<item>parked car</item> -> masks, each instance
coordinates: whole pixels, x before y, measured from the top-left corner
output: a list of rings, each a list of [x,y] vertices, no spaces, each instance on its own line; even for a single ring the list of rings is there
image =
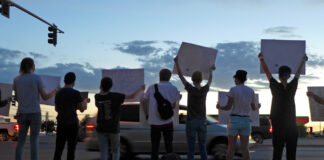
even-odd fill
[[[260,116],[260,126],[253,126],[252,129],[251,134],[254,141],[259,144],[262,144],[264,139],[271,139],[272,137],[272,128],[271,123],[268,117],[266,116]]]
[[[151,152],[150,128],[148,124],[139,116],[140,114],[139,103],[124,103],[121,109],[120,132],[120,151],[121,159],[125,159],[129,160],[132,157],[137,154],[146,154]],[[218,124],[215,119],[207,115],[207,148],[208,154],[213,156],[216,159],[225,159],[227,151],[227,129],[226,125]],[[180,105],[179,124],[174,124],[174,129],[173,148],[174,152],[181,154],[187,153],[187,144],[185,131],[186,113],[186,107]],[[95,131],[96,117],[93,117],[86,126],[88,136],[85,140],[86,144],[86,148],[90,151],[98,151],[99,149],[97,135]],[[236,154],[241,155],[239,148],[239,140],[238,138],[236,149]],[[165,152],[164,148],[162,144],[159,152]],[[199,153],[198,144],[196,146],[196,152]],[[163,144],[163,138],[161,143]]]
[[[14,141],[17,141],[18,139],[18,133],[19,127],[18,123],[14,122],[9,122],[4,119],[0,119],[0,141],[6,141],[10,139]]]

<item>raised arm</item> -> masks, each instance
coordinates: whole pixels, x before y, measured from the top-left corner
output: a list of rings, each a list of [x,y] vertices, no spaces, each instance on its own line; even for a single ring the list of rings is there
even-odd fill
[[[305,63],[308,59],[309,58],[305,55],[302,59],[299,66],[295,75],[295,79],[296,77],[298,79],[300,76],[302,70],[305,64]]]
[[[320,97],[312,92],[307,92],[307,96],[314,99],[317,103],[324,105],[324,99]]]
[[[137,97],[141,92],[145,90],[145,85],[143,85],[139,88],[133,93],[129,95],[127,95],[126,94],[125,99],[133,99]]]
[[[208,80],[207,85],[210,86],[212,81],[212,74],[215,69],[216,69],[214,63],[213,65],[210,69],[209,79]]]
[[[233,97],[228,96],[228,101],[226,105],[224,106],[222,106],[219,104],[216,105],[216,108],[222,110],[230,110],[233,104]]]
[[[179,66],[178,61],[178,57],[175,57],[174,59],[176,70],[177,68],[177,73],[180,79],[184,86],[185,85],[188,83],[185,79]]]
[[[261,63],[261,65],[269,81],[271,81],[269,80],[273,77],[272,76],[268,68],[268,67],[264,61],[262,53],[260,52],[258,56],[259,59]]]

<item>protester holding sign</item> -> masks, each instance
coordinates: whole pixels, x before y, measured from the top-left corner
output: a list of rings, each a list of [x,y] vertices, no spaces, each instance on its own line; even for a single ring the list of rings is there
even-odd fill
[[[201,159],[203,160],[207,160],[206,139],[207,135],[206,112],[206,97],[209,90],[210,85],[212,81],[212,71],[215,70],[215,66],[210,67],[208,83],[204,86],[200,86],[203,79],[203,74],[199,71],[193,72],[191,79],[192,79],[194,86],[187,82],[183,75],[180,67],[178,63],[178,57],[175,57],[174,60],[177,72],[180,79],[188,93],[188,100],[187,104],[188,106],[188,110],[186,126],[186,131],[188,147],[188,160],[194,160],[196,133],[198,136],[198,143],[200,151]]]
[[[79,120],[76,111],[79,109],[82,113],[86,109],[87,105],[91,100],[88,98],[82,98],[81,93],[73,88],[75,84],[76,77],[73,72],[69,72],[65,75],[64,80],[65,86],[56,93],[55,100],[55,109],[58,113],[57,118],[57,125],[56,144],[55,149],[54,160],[60,160],[63,150],[64,150],[65,142],[67,142],[68,149],[67,154],[67,159],[74,160],[75,156],[75,151],[77,143],[77,139],[79,124]]]
[[[287,82],[290,77],[291,69],[287,66],[280,66],[279,71],[279,77],[280,83],[275,80],[269,70],[263,58],[262,52],[258,56],[260,60],[263,69],[270,83],[270,89],[273,97],[272,100],[270,119],[272,120],[273,134],[273,160],[279,160],[282,158],[282,154],[284,146],[286,145],[286,154],[287,160],[296,160],[296,151],[298,134],[296,122],[296,114],[295,103],[294,99],[298,84],[298,80],[300,76],[303,67],[308,59],[306,55],[302,58],[296,73],[293,79],[289,83]]]
[[[38,75],[34,74],[35,66],[34,62],[32,58],[25,58],[21,61],[20,68],[20,75],[15,78],[13,84],[13,89],[18,102],[17,119],[19,126],[19,135],[18,142],[15,155],[17,160],[21,160],[23,153],[23,149],[28,131],[29,127],[30,129],[31,158],[33,160],[38,160],[39,140],[39,134],[41,126],[41,119],[40,98],[39,94],[45,100],[49,99],[55,95],[56,89],[52,90],[50,93],[46,94],[42,81]]]
[[[255,105],[255,94],[253,90],[249,87],[245,86],[244,84],[247,79],[247,72],[243,70],[237,70],[235,75],[233,76],[234,80],[236,86],[230,89],[228,95],[228,100],[226,106],[220,106],[220,104],[217,104],[217,109],[224,110],[229,110],[233,107],[231,111],[230,118],[228,125],[228,145],[227,160],[232,160],[235,152],[236,139],[239,134],[241,138],[240,141],[241,149],[243,156],[243,160],[250,160],[249,151],[249,138],[251,131],[251,126],[250,111],[259,109],[260,105]]]
[[[110,143],[112,154],[112,160],[119,160],[120,154],[120,108],[125,99],[131,99],[136,98],[139,94],[145,90],[145,85],[144,85],[137,89],[134,93],[127,95],[121,93],[113,92],[109,92],[113,85],[113,80],[109,77],[105,77],[101,79],[100,88],[100,93],[95,95],[95,103],[98,108],[97,125],[96,129],[98,134],[99,145],[100,151],[101,160],[108,160],[108,151],[109,151],[108,147]]]
[[[161,134],[163,134],[165,144],[166,152],[169,153],[173,152],[173,148],[172,144],[173,140],[173,115],[167,119],[162,118],[161,114],[164,114],[159,111],[158,107],[163,107],[158,104],[156,97],[161,97],[159,96],[155,96],[155,92],[159,92],[163,98],[169,102],[174,109],[181,97],[179,92],[176,87],[169,82],[172,74],[169,69],[162,69],[159,73],[160,82],[156,85],[151,85],[146,92],[144,97],[141,102],[148,116],[148,122],[151,126],[151,141],[152,147],[151,156],[151,160],[158,160],[160,140],[161,138]]]

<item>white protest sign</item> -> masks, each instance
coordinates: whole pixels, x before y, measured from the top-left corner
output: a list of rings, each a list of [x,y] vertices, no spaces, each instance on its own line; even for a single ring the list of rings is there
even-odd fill
[[[279,66],[280,67],[284,65],[285,65],[291,68],[292,72],[290,73],[294,74],[296,73],[299,66],[306,53],[305,49],[306,47],[306,41],[300,40],[274,40],[262,39],[261,42],[261,50],[263,57],[264,60],[268,67],[270,72],[274,74],[274,73],[278,73]],[[305,74],[305,65],[302,70],[301,74]],[[261,68],[261,73],[264,73],[262,66]]]
[[[219,123],[226,124],[229,122],[230,118],[230,116],[232,108],[231,109],[227,111],[223,110],[219,110],[218,109],[219,113],[218,117]],[[251,107],[250,116],[251,122],[251,126],[258,126],[260,125],[259,118],[259,110],[257,110],[253,111]],[[218,103],[222,106],[223,106],[227,105],[228,99],[228,92],[218,92]],[[255,104],[259,104],[258,95],[259,94],[255,94]]]
[[[310,110],[311,116],[311,120],[314,121],[324,121],[324,105],[317,103],[313,98],[309,98]],[[322,98],[324,98],[324,87],[308,87],[308,91],[312,92]]]
[[[219,116],[218,114],[218,119],[219,123],[226,124],[229,122],[230,115],[231,113],[231,109],[227,111],[223,110],[220,110],[219,108],[218,112]],[[218,104],[222,105],[220,106],[225,106],[227,104],[228,100],[228,92],[218,92]]]
[[[191,77],[193,72],[197,71],[201,71],[203,74],[203,78],[208,80],[210,72],[210,69],[215,63],[217,53],[217,49],[214,49],[201,46],[184,42],[183,41],[178,52],[178,60],[179,66],[184,76],[189,76]],[[174,65],[173,72],[174,73],[178,73]]]
[[[252,110],[250,110],[251,126],[260,126],[259,111],[259,109],[255,110],[250,109]],[[258,94],[255,94],[255,96],[254,100],[255,100],[254,104],[257,105],[259,104],[259,98]]]
[[[61,77],[55,76],[43,75],[39,75],[39,77],[40,77],[43,84],[44,89],[45,87],[45,92],[48,93],[49,93],[60,85],[60,83]],[[46,100],[43,100],[40,96],[40,104],[51,105],[51,106],[55,106],[55,96],[53,96],[53,97],[45,101]]]
[[[113,69],[109,70],[103,69],[102,72],[102,77],[109,77],[112,79],[113,83],[113,85],[111,89],[111,92],[117,92],[125,94],[131,94],[133,93],[143,85],[144,85],[144,69]],[[129,100],[124,100],[127,101],[136,101],[136,102],[140,101],[140,100],[143,95],[143,93],[141,93],[137,98]]]
[[[1,101],[3,101],[10,97],[12,97],[12,84],[8,84],[0,83],[1,96],[0,94]],[[10,103],[8,103],[5,106],[1,107],[0,108],[0,115],[5,116],[9,116]]]

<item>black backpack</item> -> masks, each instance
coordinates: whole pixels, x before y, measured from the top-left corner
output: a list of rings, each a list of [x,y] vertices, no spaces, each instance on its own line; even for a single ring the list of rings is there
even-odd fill
[[[157,102],[157,108],[160,115],[161,119],[166,120],[170,119],[173,116],[174,112],[173,114],[173,109],[171,103],[163,97],[160,93],[158,89],[157,84],[155,84],[154,87],[155,87],[155,91],[154,96]]]

